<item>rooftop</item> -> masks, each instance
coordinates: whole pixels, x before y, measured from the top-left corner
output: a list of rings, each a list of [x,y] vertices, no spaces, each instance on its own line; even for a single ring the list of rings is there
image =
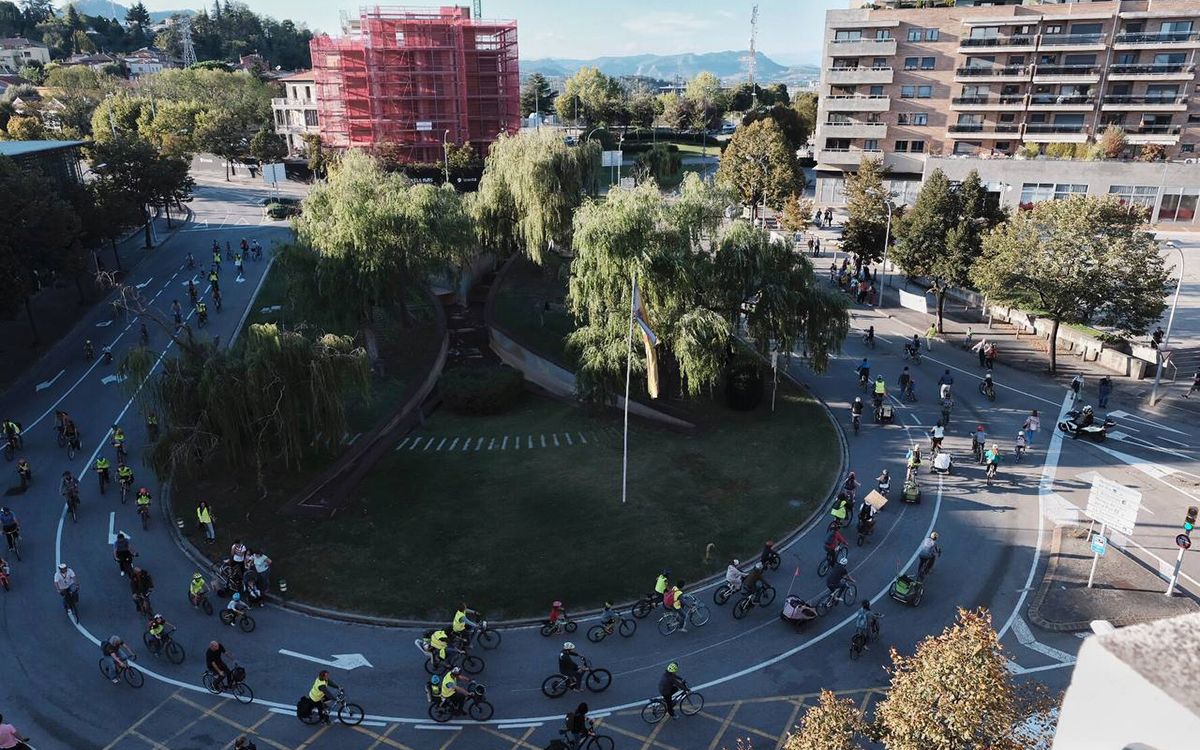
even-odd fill
[[[32,47],[38,47],[48,49],[45,45],[38,42],[34,42],[24,38],[18,37],[12,38],[0,38],[0,49],[18,49]]]
[[[279,77],[276,80],[284,82],[291,81],[314,81],[314,77],[311,70],[303,70]]]
[[[1194,677],[1200,669],[1200,613],[1174,617],[1144,624],[1120,628],[1110,633],[1094,636],[1102,647],[1132,668],[1150,683],[1160,688],[1163,692],[1194,713],[1200,715],[1200,693],[1195,690]]]
[[[15,157],[41,152],[53,151],[71,147],[83,146],[84,141],[65,141],[37,140],[35,141],[0,141],[0,156]]]

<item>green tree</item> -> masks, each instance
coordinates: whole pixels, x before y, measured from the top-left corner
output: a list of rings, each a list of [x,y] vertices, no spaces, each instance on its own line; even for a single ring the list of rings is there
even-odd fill
[[[539,72],[532,73],[522,87],[520,101],[522,116],[526,117],[535,112],[545,112],[552,111],[557,94],[551,87],[547,79]]]
[[[797,150],[806,144],[812,131],[810,126],[796,109],[783,104],[776,104],[769,107],[761,107],[750,110],[742,118],[741,125],[745,126],[764,119],[771,119],[780,127],[787,139],[790,146],[793,150]]]
[[[540,265],[553,245],[568,250],[572,243],[572,216],[583,200],[584,191],[599,163],[599,146],[591,142],[573,147],[567,146],[559,135],[546,129],[501,136],[490,148],[478,190],[470,199],[469,208],[482,244],[504,256],[519,251]]]
[[[897,241],[891,252],[892,259],[909,275],[928,277],[931,283],[930,289],[937,297],[937,330],[943,332],[943,314],[945,297],[951,286],[966,283],[969,279],[969,272],[976,256],[951,251],[970,251],[970,246],[956,233],[962,222],[962,212],[957,195],[943,172],[936,168],[922,186],[914,205],[901,219],[892,224]]]
[[[36,85],[43,85],[46,76],[44,66],[39,60],[32,60],[18,68],[18,75]]]
[[[781,210],[788,195],[803,193],[805,183],[804,176],[795,154],[783,132],[773,120],[763,120],[737,130],[723,152],[716,179],[736,191],[742,204],[751,208],[756,218],[759,204],[764,204],[775,210]]]
[[[807,92],[798,95],[792,102],[791,106],[799,115],[802,125],[806,132],[810,134],[815,131],[817,121],[818,95],[813,92]]]
[[[470,143],[448,144],[447,151],[447,163],[451,173],[468,171],[479,167],[481,162]]]
[[[107,243],[116,255],[116,241],[131,227],[138,226],[144,219],[142,207],[130,197],[127,191],[117,186],[110,180],[88,180],[74,202],[81,226],[81,240],[85,247],[96,249]]]
[[[165,101],[155,102],[153,107],[143,108],[138,125],[138,131],[141,136],[156,146],[162,154],[182,158],[190,161],[192,155],[198,148],[196,143],[197,121],[206,110],[202,104],[194,101]]]
[[[718,77],[708,72],[701,72],[688,82],[682,97],[691,103],[693,115],[690,127],[699,130],[718,127],[727,107],[727,99]]]
[[[847,176],[845,190],[847,201],[848,218],[842,235],[842,249],[856,257],[856,266],[878,261],[882,258],[889,212],[887,207],[892,197],[883,180],[888,172],[881,159],[865,157],[861,161],[857,172]]]
[[[1042,202],[1017,213],[983,237],[983,254],[971,273],[980,290],[994,300],[1018,306],[1052,320],[1049,342],[1050,371],[1055,373],[1057,335],[1061,323],[1097,323],[1130,335],[1143,333],[1161,316],[1172,282],[1153,236],[1141,230],[1142,217],[1125,209],[1117,197],[1076,195],[1067,199]]]
[[[48,138],[48,132],[38,117],[14,115],[8,120],[6,128],[8,139],[21,141],[44,140]]]
[[[145,247],[152,247],[148,206],[158,204],[168,195],[177,195],[188,188],[187,164],[183,159],[163,155],[149,142],[133,136],[121,135],[114,139],[93,143],[89,149],[92,170],[100,181],[108,183],[106,190],[122,190],[141,209],[145,226]]]
[[[667,126],[676,130],[683,131],[692,128],[697,116],[697,109],[693,101],[677,94],[672,93],[662,95],[657,98],[658,105],[656,108],[659,113],[661,121]]]
[[[315,133],[307,133],[302,136],[304,147],[304,152],[307,158],[307,166],[314,176],[320,179],[325,177],[332,162],[332,158],[325,149],[319,135]]]
[[[1098,144],[1100,148],[1104,158],[1111,159],[1120,158],[1124,153],[1127,147],[1127,141],[1126,132],[1119,125],[1113,124],[1109,124],[1105,129],[1098,140]]]
[[[126,25],[133,29],[143,32],[150,28],[152,22],[149,12],[144,4],[139,1],[130,6],[126,13],[125,20]]]
[[[636,167],[642,179],[653,178],[660,187],[672,187],[681,180],[682,161],[677,148],[673,144],[657,143],[650,149],[640,154],[636,160]]]
[[[327,182],[316,185],[305,200],[303,214],[296,221],[298,236],[316,252],[318,277],[323,300],[355,317],[367,343],[367,351],[373,363],[379,358],[375,332],[376,309],[388,300],[395,300],[405,327],[413,322],[407,305],[427,292],[431,276],[452,273],[476,250],[471,225],[460,197],[450,186],[414,185],[401,175],[386,173],[375,159],[358,151],[349,151],[330,172]]]
[[[659,100],[650,92],[638,92],[630,97],[628,105],[630,124],[638,128],[648,128],[652,127],[656,119],[661,113],[659,106]]]
[[[199,114],[196,120],[193,142],[199,149],[214,154],[223,160],[225,165],[225,180],[230,180],[230,162],[247,154],[249,150],[246,123],[233,112],[225,109],[209,109]]]
[[[288,151],[286,141],[271,129],[264,126],[259,129],[251,140],[249,150],[250,154],[264,164],[277,162],[287,156]]]
[[[830,690],[822,690],[817,704],[808,708],[797,731],[790,735],[783,746],[783,750],[862,750],[863,746],[858,740],[868,734],[869,728],[858,706],[850,698],[840,699]]]
[[[814,205],[813,200],[793,194],[788,196],[783,206],[780,224],[785,230],[792,232],[801,232],[809,226],[814,212]]]
[[[555,109],[561,121],[576,121],[584,125],[592,126],[602,124],[611,125],[617,122],[622,110],[623,92],[617,80],[602,73],[597,67],[583,67],[565,81],[563,92],[555,100]]]

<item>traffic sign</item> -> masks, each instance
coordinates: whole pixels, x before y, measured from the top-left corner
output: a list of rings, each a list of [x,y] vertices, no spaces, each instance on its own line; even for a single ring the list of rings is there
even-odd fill
[[[1097,534],[1092,538],[1091,547],[1093,553],[1099,556],[1104,556],[1107,548],[1107,537]]]
[[[1092,482],[1092,486],[1085,512],[1087,516],[1102,524],[1105,524],[1126,535],[1132,535],[1141,503],[1141,492],[1131,489],[1096,474]]]
[[[1190,549],[1191,543],[1190,535],[1183,533],[1176,535],[1175,542],[1182,550]]]

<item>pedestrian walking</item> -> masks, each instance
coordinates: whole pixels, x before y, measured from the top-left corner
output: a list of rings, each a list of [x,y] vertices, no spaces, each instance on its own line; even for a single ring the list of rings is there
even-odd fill
[[[985,366],[988,371],[993,369],[995,359],[997,355],[997,346],[993,343],[989,343],[985,355]]]
[[[978,355],[979,365],[982,368],[986,366],[986,360],[988,344],[987,340],[983,339],[976,346],[972,347],[973,351],[976,351]]]
[[[1084,380],[1081,375],[1077,374],[1072,379],[1069,386],[1072,393],[1072,401],[1074,402],[1078,401],[1083,386]]]
[[[1098,383],[1098,406],[1101,408],[1107,408],[1108,400],[1113,388],[1112,382],[1110,376],[1103,376]]]
[[[250,555],[248,559],[248,570],[253,568],[254,574],[254,580],[259,589],[265,594],[269,590],[270,584],[270,570],[272,562],[270,558],[260,549],[255,549]]]
[[[1027,418],[1024,423],[1023,428],[1026,433],[1027,444],[1031,449],[1036,439],[1036,435],[1040,427],[1040,419],[1038,410],[1034,409]]]
[[[832,226],[833,213],[831,208],[827,207],[824,214],[825,224],[828,227]]]
[[[926,344],[927,351],[932,351],[932,343],[938,334],[937,327],[935,322],[931,322],[928,328],[925,332]]]
[[[807,240],[808,249],[811,254],[815,255],[814,250],[815,242],[814,237],[810,235]]]
[[[206,541],[211,544],[215,541],[214,516],[208,504],[204,501],[199,501],[196,512],[198,525],[204,529],[206,537]]]
[[[821,252],[821,245],[820,238],[816,238],[814,244],[814,255],[819,256]]]
[[[1189,398],[1191,394],[1195,392],[1200,391],[1200,372],[1194,373],[1193,380],[1191,386],[1189,390],[1184,396],[1184,398]]]
[[[822,224],[822,211],[818,208],[814,211],[813,222],[817,228],[820,228]]]

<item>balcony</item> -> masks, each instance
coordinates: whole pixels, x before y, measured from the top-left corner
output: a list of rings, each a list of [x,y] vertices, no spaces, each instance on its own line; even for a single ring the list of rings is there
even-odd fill
[[[1125,64],[1113,65],[1108,68],[1108,79],[1114,81],[1137,80],[1175,80],[1190,81],[1195,73],[1195,65],[1187,63],[1156,63],[1152,64]]]
[[[1024,140],[1035,142],[1087,142],[1090,129],[1087,124],[1066,124],[1030,123],[1025,126]]]
[[[1009,139],[1018,137],[1020,126],[1014,123],[991,124],[979,123],[956,123],[948,126],[947,130],[950,138],[977,138],[982,137],[986,139],[994,138],[1001,139]]]
[[[1025,105],[1025,95],[980,95],[978,96],[970,96],[956,97],[951,100],[951,109],[961,111],[993,111],[1000,110],[1015,111],[1023,109]]]
[[[955,79],[959,82],[973,82],[982,80],[993,81],[1027,81],[1030,73],[1030,67],[1021,65],[1003,66],[975,65],[955,69]]]
[[[290,123],[281,125],[276,123],[274,131],[278,134],[295,134],[318,133],[320,128],[316,125],[299,125]]]
[[[1094,96],[1038,95],[1032,95],[1029,104],[1029,110],[1091,111],[1098,99]]]
[[[1020,36],[977,38],[964,38],[959,41],[959,54],[965,54],[982,49],[1001,49],[1008,52],[1032,51],[1036,49],[1037,37],[1032,35],[1022,35]]]
[[[832,95],[823,98],[824,109],[831,112],[886,112],[890,110],[890,97],[883,95]]]
[[[893,38],[878,39],[860,38],[861,39],[833,40],[830,47],[832,54],[838,57],[870,57],[895,55],[897,48],[897,40]]]
[[[1159,125],[1140,125],[1126,129],[1126,141],[1131,144],[1136,145],[1152,144],[1171,145],[1178,143],[1182,129],[1182,125],[1165,124]]]
[[[874,150],[868,150],[859,148],[841,149],[832,149],[827,148],[817,150],[817,164],[825,165],[858,166],[864,157],[879,158],[883,156],[883,151],[878,149]]]
[[[1149,32],[1147,33],[1120,33],[1115,36],[1113,45],[1114,49],[1131,49],[1155,47],[1160,48],[1189,48],[1200,46],[1200,32]]]
[[[1188,106],[1188,96],[1146,96],[1124,95],[1108,95],[1103,98],[1102,109],[1108,111],[1149,111],[1153,112],[1166,111],[1186,111]]]
[[[289,109],[314,108],[318,107],[315,99],[272,98],[271,103],[273,108],[278,109],[288,108]]]
[[[1072,65],[1050,64],[1040,64],[1035,67],[1033,78],[1034,82],[1083,83],[1095,83],[1099,81],[1100,75],[1100,68],[1093,65]]]
[[[1093,34],[1043,34],[1040,38],[1040,48],[1044,49],[1050,47],[1056,50],[1063,50],[1100,51],[1106,48],[1104,34],[1100,33]]]
[[[888,126],[884,123],[848,122],[827,122],[822,125],[822,137],[839,138],[872,138],[877,139],[885,137]]]
[[[854,67],[852,68],[832,68],[826,71],[824,83],[828,85],[855,85],[878,84],[891,84],[895,73],[891,67]]]

